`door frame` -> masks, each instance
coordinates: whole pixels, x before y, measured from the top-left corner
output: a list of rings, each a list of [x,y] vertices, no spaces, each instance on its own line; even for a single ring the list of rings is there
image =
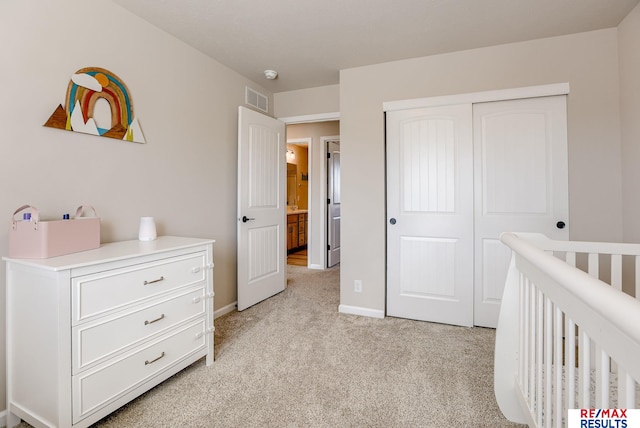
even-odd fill
[[[535,98],[547,96],[565,95],[569,94],[570,86],[568,82],[562,83],[496,90],[452,95],[383,102],[383,112],[399,110],[441,106],[455,104],[471,104],[484,102],[503,101],[528,98]]]
[[[308,268],[322,270],[326,269],[327,260],[326,245],[326,224],[327,220],[326,211],[326,204],[316,207],[312,199],[312,191],[310,188],[309,193],[309,237],[308,235],[309,243],[307,247],[308,255]],[[320,180],[320,191],[326,200],[326,179],[327,175],[325,157],[320,158],[320,170],[316,172],[316,169],[312,162],[316,162],[316,156],[313,154],[320,146],[321,156],[326,156],[326,140],[339,139],[339,136],[329,137],[322,136],[320,142],[314,144],[312,141],[309,146],[309,169],[310,179],[316,184],[316,180]],[[288,125],[304,123],[313,123],[340,120],[340,112],[324,113],[297,116],[281,117],[276,118]],[[316,231],[312,222],[320,219],[316,222],[320,225],[320,230]],[[322,263],[310,263],[316,258],[320,259]],[[321,246],[313,244],[316,240],[320,240]],[[318,258],[316,252],[320,250],[322,256]],[[286,141],[296,141],[294,139]]]

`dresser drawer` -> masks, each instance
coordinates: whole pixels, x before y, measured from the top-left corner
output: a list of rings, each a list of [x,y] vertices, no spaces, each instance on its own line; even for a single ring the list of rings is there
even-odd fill
[[[105,364],[72,377],[73,389],[73,423],[75,424],[143,383],[183,359],[202,350],[203,356],[206,352],[205,339],[205,318],[199,321],[167,334],[160,339],[150,343],[144,348],[135,350],[121,358],[115,358]]]
[[[95,321],[81,324],[73,328],[72,348],[73,362],[73,374],[99,362],[103,359],[136,346],[137,342],[146,340],[181,323],[205,314],[206,308],[205,290],[204,287],[185,291],[159,301],[155,300],[153,305],[143,304],[123,314],[119,313],[113,316],[99,318]]]
[[[72,290],[73,308],[72,321],[74,326],[93,317],[136,304],[145,299],[167,293],[179,288],[205,281],[206,275],[205,263],[206,253],[195,253],[189,255],[164,259],[158,261],[72,278]]]

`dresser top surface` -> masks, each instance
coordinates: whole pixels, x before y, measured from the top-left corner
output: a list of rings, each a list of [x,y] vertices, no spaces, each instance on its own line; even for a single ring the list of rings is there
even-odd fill
[[[6,262],[16,263],[56,271],[87,266],[95,264],[160,253],[168,251],[184,249],[214,243],[214,240],[209,239],[169,236],[160,236],[156,240],[146,241],[132,240],[101,244],[100,248],[44,259],[19,259],[3,257]]]

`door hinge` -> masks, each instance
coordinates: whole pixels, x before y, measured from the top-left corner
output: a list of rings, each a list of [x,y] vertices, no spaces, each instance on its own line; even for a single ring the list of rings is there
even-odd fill
[[[327,204],[330,204],[331,202],[329,198],[327,200]]]
[[[327,153],[327,158],[330,159],[331,157],[331,153]]]
[[[331,247],[330,249],[330,245],[327,245],[327,251],[330,251]]]

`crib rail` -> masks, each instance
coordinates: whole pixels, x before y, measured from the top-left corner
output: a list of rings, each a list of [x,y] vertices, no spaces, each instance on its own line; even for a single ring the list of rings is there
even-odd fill
[[[567,408],[640,408],[640,299],[640,245],[555,241],[538,234],[505,233],[500,240],[512,250],[512,259],[506,282],[496,334],[495,361],[495,397],[505,417],[513,421],[537,427],[561,427],[566,424]]]

